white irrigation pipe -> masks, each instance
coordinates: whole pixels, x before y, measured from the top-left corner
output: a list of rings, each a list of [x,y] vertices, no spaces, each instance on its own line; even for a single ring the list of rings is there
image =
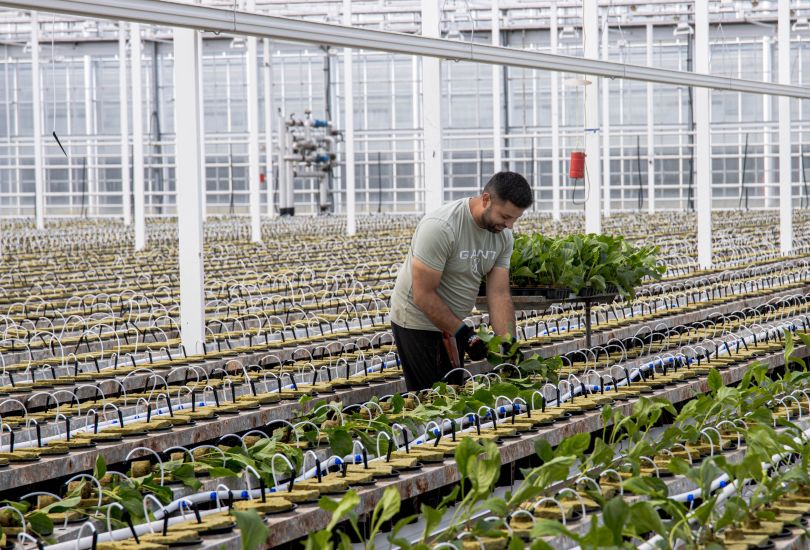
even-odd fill
[[[397,360],[390,360],[384,362],[378,363],[368,368],[368,372],[382,371],[386,368],[394,368],[397,364]],[[15,449],[36,448],[38,444],[35,438],[24,441],[15,442]],[[146,418],[146,414],[142,413],[136,413],[123,416],[124,421],[124,427],[129,422],[141,420]],[[115,427],[119,425],[117,417],[116,419],[100,421],[98,425],[99,431],[109,427]],[[171,415],[167,407],[154,409],[150,413],[151,418],[162,416]],[[172,411],[180,411],[192,408],[191,403],[172,403]],[[62,435],[56,435],[44,437],[40,440],[46,444],[50,441],[63,439]],[[203,400],[194,403],[196,407],[214,406],[214,403]],[[86,431],[90,424],[84,426],[73,428],[71,434]],[[282,390],[289,389],[294,389],[296,386],[291,383],[281,386]],[[274,388],[264,393],[278,393],[278,387],[273,385]],[[301,384],[306,383],[302,379]],[[296,384],[300,383],[296,380]]]
[[[744,485],[748,480],[742,480],[738,483],[729,483],[730,478],[727,474],[723,474],[712,482],[710,486],[711,493],[719,488],[723,488],[721,492],[718,496],[717,503],[723,502],[736,492],[738,485]],[[680,502],[689,502],[701,496],[701,489],[694,489],[668,498]],[[659,547],[655,544],[663,539],[659,534],[637,547],[640,550],[654,550]],[[789,456],[791,452],[777,454],[772,456],[770,464],[766,463],[762,464],[764,468],[772,468],[776,462],[777,465],[785,456]],[[810,436],[810,427],[802,432],[805,440]],[[801,442],[802,438],[794,438],[797,442]],[[690,512],[689,516],[690,518],[694,515]]]
[[[183,497],[172,502],[155,512],[156,519],[161,520],[136,526],[136,530],[145,533],[153,528],[155,523],[162,525],[162,518],[167,514],[171,514],[178,510],[184,501],[199,503],[211,501],[217,501],[224,498],[243,499],[261,498],[261,489],[248,490],[244,489],[235,491],[219,490],[205,492]],[[92,541],[92,536],[80,540],[48,546],[50,550],[68,550],[85,545],[89,545]],[[131,531],[127,528],[99,535],[99,541],[128,539]],[[729,495],[735,490],[733,485],[722,485],[728,482],[728,476],[724,474],[712,482],[711,491],[723,487],[724,493],[730,490]],[[475,429],[488,427],[494,424],[494,419],[486,422],[481,422],[477,425],[470,425],[457,431],[457,433],[465,433]],[[350,462],[359,463],[362,458],[360,454],[346,455],[343,459],[336,458],[335,464],[340,466],[344,462]],[[789,328],[794,331],[797,327],[792,323],[785,323],[761,332],[757,336],[764,335],[780,328]],[[309,470],[296,478],[296,481],[308,479],[316,475],[317,467]],[[465,415],[455,419],[461,427],[466,419],[469,422],[474,421],[476,415]],[[412,444],[416,445],[427,444],[429,440],[424,436],[414,438]],[[506,413],[511,413],[514,405],[500,405],[497,412]],[[269,493],[283,496],[284,491],[275,486],[269,489]],[[655,362],[638,367],[632,372],[640,377],[640,368],[652,368]],[[654,546],[646,544],[654,543],[654,538],[638,548],[646,550],[654,550]],[[674,496],[688,501],[690,493],[695,498],[693,491]],[[441,426],[442,434],[445,426],[451,424],[451,420],[444,420]],[[754,334],[741,340],[748,342],[754,342]],[[184,518],[169,518],[170,525],[176,521],[181,522]],[[572,392],[567,392],[560,400],[570,399]],[[382,461],[385,457],[376,457],[368,461]],[[739,348],[740,340],[733,342],[735,350]],[[508,426],[508,417],[503,420]],[[805,434],[810,434],[810,428]],[[279,484],[283,486],[289,482]],[[491,416],[489,411],[486,416]],[[617,386],[623,383],[619,382]]]
[[[733,347],[734,351],[738,351],[744,340],[746,344],[761,340],[766,334],[770,334],[777,330],[786,328],[792,331],[796,331],[799,327],[793,322],[786,322],[772,327],[758,333],[756,335],[752,334],[729,343],[729,347]],[[642,377],[641,371],[650,372],[656,366],[661,366],[665,363],[662,358],[634,367],[629,371],[631,381],[636,381]],[[570,391],[561,394],[560,401],[564,402],[569,400],[573,397],[582,393],[582,385],[577,385]],[[715,356],[728,355],[728,350],[723,347],[715,352]],[[626,386],[629,382],[625,379],[616,383],[616,386]],[[687,365],[693,363],[697,360],[693,358],[686,358]],[[590,390],[597,391],[601,389],[599,386],[591,385]],[[666,362],[668,365],[674,363],[674,358],[670,357]],[[554,398],[547,401],[547,404],[555,403],[558,399]],[[613,385],[605,385],[605,390],[613,390]]]

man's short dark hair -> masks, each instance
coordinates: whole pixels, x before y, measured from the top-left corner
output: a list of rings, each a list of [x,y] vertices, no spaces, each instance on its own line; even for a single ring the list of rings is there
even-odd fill
[[[521,175],[515,172],[506,171],[502,171],[493,175],[484,188],[484,192],[487,192],[494,197],[502,201],[508,201],[520,208],[525,209],[532,205],[533,201],[532,189],[526,179]]]

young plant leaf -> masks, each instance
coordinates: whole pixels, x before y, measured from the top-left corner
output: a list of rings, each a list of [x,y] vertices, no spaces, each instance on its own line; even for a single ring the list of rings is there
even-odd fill
[[[235,517],[240,533],[241,544],[242,550],[256,550],[266,547],[269,533],[269,529],[261,516],[254,510],[243,511],[235,510],[231,510],[231,514]]]

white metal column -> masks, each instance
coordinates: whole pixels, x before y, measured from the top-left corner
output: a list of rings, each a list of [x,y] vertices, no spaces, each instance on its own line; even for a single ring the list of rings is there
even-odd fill
[[[695,99],[695,134],[694,145],[695,149],[696,193],[698,263],[701,268],[710,268],[712,264],[712,229],[711,225],[712,207],[711,141],[710,126],[710,89],[696,86],[693,91]],[[708,0],[695,0],[695,73],[709,74],[709,61],[710,57],[709,40]]]
[[[85,172],[87,184],[86,190],[88,197],[88,212],[91,216],[98,213],[98,193],[96,173],[95,147],[92,142],[96,139],[95,122],[95,112],[94,107],[95,97],[92,61],[90,55],[83,55],[83,62],[84,107],[85,115],[85,135],[87,140],[86,145]]]
[[[273,171],[272,161],[273,157],[272,138],[273,115],[272,86],[272,71],[270,41],[266,37],[263,40],[263,80],[264,96],[265,100],[264,105],[265,141],[266,145],[265,154],[265,174],[266,196],[266,213],[268,217],[274,217],[276,213],[274,204]]]
[[[599,113],[599,79],[594,76],[587,76],[592,84],[584,86],[585,104],[585,185],[586,193],[585,216],[585,229],[587,233],[601,233],[601,183]],[[598,4],[597,0],[585,0],[583,7],[583,43],[584,55],[586,59],[599,60],[599,33]]]
[[[550,74],[550,102],[551,136],[552,184],[552,219],[558,222],[561,218],[560,191],[561,178],[560,169],[560,141],[559,118],[559,74],[556,70]],[[558,25],[556,0],[552,0],[550,7],[550,41],[551,53],[556,55],[558,51]]]
[[[647,156],[647,190],[648,212],[652,214],[655,210],[655,178],[654,155],[655,151],[654,142],[654,120],[653,83],[647,81],[646,88],[646,112]],[[646,30],[646,64],[651,67],[653,66],[653,38],[654,28],[651,23],[647,23]]]
[[[602,82],[602,128],[601,132],[602,142],[603,158],[602,156],[603,215],[608,218],[611,214],[611,169],[610,164],[611,160],[610,141],[610,99],[609,90],[610,80],[604,79]],[[609,20],[607,11],[605,11],[602,38],[602,49],[601,56],[604,61],[609,61]]]
[[[145,193],[144,170],[144,144],[143,121],[142,75],[142,46],[140,24],[132,23],[130,29],[131,59],[132,113],[133,165],[134,205],[135,251],[142,250],[146,244],[145,221]],[[176,97],[185,99],[179,92]],[[178,205],[183,203],[177,201]]]
[[[39,32],[38,13],[32,10],[31,17],[32,95],[34,153],[35,189],[35,216],[37,229],[44,229],[44,214],[45,202],[44,198],[45,188],[44,154],[42,134],[43,130],[42,111],[42,96],[43,91],[41,86],[39,50]]]
[[[776,207],[777,203],[776,194],[773,185],[772,137],[771,132],[773,95],[762,94],[763,121],[764,123],[763,134],[763,183],[765,195],[765,199],[764,204],[766,208],[771,208]],[[772,69],[772,40],[770,36],[766,36],[762,38],[763,51],[762,49],[763,63],[763,82],[771,82],[773,78]]]
[[[778,100],[779,156],[779,194],[780,216],[780,250],[782,254],[788,254],[793,250],[792,201],[792,178],[790,97],[780,96]],[[781,0],[778,4],[778,76],[780,84],[790,84],[790,15],[789,2]]]
[[[261,242],[260,194],[260,185],[259,176],[260,170],[259,137],[258,61],[257,38],[253,36],[247,36],[246,58],[247,68],[246,74],[248,131],[248,147],[249,209],[251,220],[251,241],[256,242]],[[247,0],[247,11],[255,11],[255,0]]]
[[[414,128],[412,147],[414,165],[412,182],[414,194],[413,211],[415,212],[419,210],[419,194],[418,183],[424,175],[424,161],[418,162],[419,153],[422,143],[419,138],[417,129],[421,126],[422,116],[420,110],[420,98],[419,89],[420,85],[419,66],[420,57],[412,56],[411,61],[411,82],[412,98],[411,102],[412,114],[412,128]]]
[[[201,352],[205,334],[204,300],[202,188],[200,181],[201,156],[199,134],[199,44],[196,31],[174,27],[173,32],[175,99],[175,127],[185,130],[176,134],[176,184],[178,209],[181,341],[189,354]]]
[[[120,152],[121,162],[121,177],[122,209],[124,224],[128,227],[132,222],[132,217],[130,197],[131,193],[129,141],[129,117],[128,98],[127,65],[126,24],[122,21],[119,25],[119,65],[118,69],[119,85],[119,111],[121,142]]]
[[[440,59],[433,57],[422,57],[422,122],[424,134],[424,181],[425,197],[424,212],[428,212],[442,205],[444,198],[444,184],[441,107],[442,98],[441,87],[441,70]],[[434,37],[440,37],[440,3],[436,0],[421,0],[421,27],[423,36]]]
[[[502,72],[505,68],[498,65],[491,66],[492,76],[492,115],[493,137],[493,174],[502,170],[502,148],[503,144],[502,131],[502,116],[501,112],[502,106]],[[491,41],[493,46],[500,46],[500,9],[498,5],[499,0],[492,0],[491,15]]]
[[[343,79],[344,111],[344,130],[345,174],[346,210],[347,220],[346,233],[350,236],[356,234],[356,208],[355,185],[355,150],[354,117],[353,72],[353,52],[351,48],[344,48]],[[352,22],[351,0],[343,0],[343,24],[350,26]]]
[[[202,204],[203,220],[207,220],[207,180],[206,157],[205,124],[205,113],[204,94],[203,77],[204,73],[203,68],[204,39],[202,33],[198,33],[197,39],[198,43],[199,106],[200,113],[199,118],[200,162],[200,183],[202,187]]]

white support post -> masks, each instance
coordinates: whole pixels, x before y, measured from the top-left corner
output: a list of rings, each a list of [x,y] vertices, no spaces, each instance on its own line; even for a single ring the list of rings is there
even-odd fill
[[[272,64],[270,43],[269,39],[263,38],[263,84],[265,101],[264,106],[265,140],[266,145],[265,154],[265,174],[266,196],[266,213],[268,217],[276,217],[276,212],[274,202],[273,177],[273,168],[272,161],[273,157],[272,138],[273,115],[272,86]]]
[[[585,104],[585,186],[586,190],[585,219],[585,227],[586,233],[601,233],[601,174],[600,147],[599,80],[596,76],[586,76],[592,84],[584,86]],[[599,39],[598,0],[584,0],[583,11],[583,43],[584,55],[586,59],[599,60]]]
[[[611,168],[610,164],[611,160],[610,141],[610,99],[609,90],[610,80],[604,79],[602,83],[602,129],[601,133],[603,154],[602,158],[603,212],[604,217],[610,217],[611,213]],[[607,11],[604,16],[604,20],[602,38],[602,60],[609,61],[609,23]]]
[[[773,96],[764,94],[762,96],[763,120],[763,183],[765,194],[765,199],[764,204],[766,208],[774,208],[777,204],[777,200],[775,190],[773,187],[773,178],[772,137],[771,133],[772,111]],[[770,36],[766,36],[762,38],[763,75],[762,82],[771,82],[773,78],[772,69],[772,40]]]
[[[695,150],[696,194],[698,262],[700,268],[705,269],[712,267],[712,192],[710,112],[710,89],[696,86],[693,90],[695,101],[695,135],[694,144]],[[695,0],[695,73],[709,74],[709,61],[710,57],[709,38],[708,0]]]
[[[647,81],[646,90],[646,112],[647,156],[647,189],[648,213],[652,214],[655,210],[655,175],[654,156],[655,152],[654,141],[654,118],[653,83]],[[653,38],[654,28],[652,23],[647,23],[646,30],[646,64],[651,67],[653,66]]]
[[[424,162],[418,162],[419,151],[422,144],[419,139],[418,132],[422,119],[420,111],[420,98],[419,87],[420,89],[419,62],[420,58],[416,56],[411,56],[411,88],[412,128],[414,128],[412,145],[414,166],[413,171],[413,181],[414,193],[413,206],[412,210],[415,212],[419,211],[419,195],[417,186],[417,182],[423,177]]]
[[[86,151],[85,166],[87,182],[88,206],[89,215],[98,214],[97,210],[98,206],[95,150],[93,143],[96,137],[95,124],[95,111],[94,107],[95,99],[95,91],[92,62],[90,55],[83,55],[83,62],[84,107],[85,115],[85,121]]]
[[[560,186],[561,182],[560,163],[560,140],[559,117],[559,74],[556,70],[550,74],[550,102],[551,136],[552,182],[552,217],[554,221],[561,221]],[[550,41],[551,53],[556,55],[558,51],[558,31],[557,4],[556,0],[552,0],[550,7]]]
[[[199,120],[200,160],[200,183],[202,187],[202,203],[203,221],[207,220],[207,181],[206,158],[205,125],[205,115],[204,92],[203,77],[204,73],[203,68],[204,39],[202,33],[198,33],[198,54],[199,96],[199,107],[200,111]]]
[[[122,213],[125,226],[131,226],[132,220],[131,203],[130,199],[131,191],[131,184],[129,168],[130,163],[129,144],[129,118],[128,97],[127,64],[126,23],[119,22],[119,65],[118,69],[119,85],[119,110],[121,145],[120,149],[121,165],[121,173]]]
[[[45,175],[43,141],[42,134],[43,130],[42,113],[42,91],[40,73],[39,44],[39,32],[38,13],[34,11],[31,14],[32,92],[33,127],[34,149],[35,193],[35,216],[37,229],[44,229],[45,189]]]
[[[143,250],[146,244],[145,221],[145,193],[144,170],[144,144],[143,121],[142,75],[142,46],[140,24],[132,23],[130,29],[131,59],[132,114],[133,164],[134,203],[135,251]],[[177,97],[185,101],[184,97],[178,93]],[[182,204],[179,200],[176,204]]]
[[[502,148],[503,144],[502,131],[502,75],[503,67],[498,65],[491,66],[492,76],[492,114],[493,136],[493,172],[496,173],[502,170]],[[491,41],[493,46],[500,46],[500,15],[499,0],[492,0],[491,15]]]
[[[260,193],[260,185],[259,176],[260,170],[259,137],[258,61],[257,38],[250,35],[247,39],[246,58],[247,68],[246,75],[248,131],[248,153],[249,207],[251,222],[251,240],[255,243],[261,242]],[[248,0],[247,11],[255,11],[255,0]]]
[[[354,117],[353,72],[353,53],[351,48],[344,48],[343,79],[344,113],[344,132],[345,172],[346,212],[347,220],[346,232],[350,237],[356,233],[356,208],[355,185],[355,150]],[[343,0],[343,24],[348,26],[352,24],[351,0]]]
[[[778,101],[779,155],[779,188],[780,222],[780,250],[783,255],[791,253],[793,249],[792,174],[791,143],[791,123],[790,98],[785,96],[779,96]],[[779,84],[790,84],[790,13],[789,2],[782,1],[778,3],[778,72]]]
[[[185,130],[176,134],[176,182],[178,211],[181,339],[187,353],[198,353],[202,351],[205,337],[204,293],[202,190],[200,183],[200,163],[199,117],[199,44],[196,31],[174,27],[173,31],[175,99],[175,127]]]
[[[433,57],[422,57],[422,122],[424,134],[424,181],[425,197],[424,212],[428,212],[442,205],[444,201],[444,183],[441,106],[442,99],[441,88],[441,70],[440,59]],[[421,0],[421,18],[422,36],[435,37],[440,37],[440,3],[435,0]]]

